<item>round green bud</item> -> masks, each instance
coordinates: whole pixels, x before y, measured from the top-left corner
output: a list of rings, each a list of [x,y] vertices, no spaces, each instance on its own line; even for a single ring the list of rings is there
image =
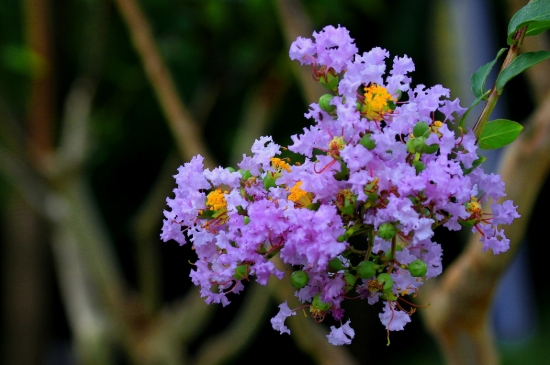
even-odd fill
[[[236,280],[240,280],[244,279],[248,277],[249,270],[248,265],[240,265],[236,267],[235,272],[233,276]]]
[[[317,293],[314,297],[312,301],[312,306],[316,309],[320,311],[327,311],[331,308],[331,304],[325,302],[320,299],[320,293]]]
[[[341,260],[337,257],[334,257],[329,263],[329,268],[335,271],[339,271],[344,269],[344,267]]]
[[[408,269],[412,277],[420,277],[424,276],[427,272],[427,266],[425,262],[419,259],[412,261],[408,266]]]
[[[244,216],[244,224],[247,225],[250,223],[250,217],[248,216]]]
[[[371,139],[371,134],[369,133],[370,134],[365,134],[361,139],[360,141],[361,145],[362,145],[369,150],[373,150],[376,146],[376,142],[375,141]]]
[[[408,146],[410,142],[410,151],[411,149],[413,153],[424,153],[427,151],[428,147],[426,144],[426,138],[421,136],[420,137],[414,138],[409,139],[407,142]]]
[[[350,291],[355,286],[356,280],[357,280],[355,276],[348,272],[347,271],[344,275],[344,279],[346,283],[346,292]]]
[[[293,272],[290,277],[291,285],[297,289],[300,289],[306,286],[309,280],[309,277],[307,273],[301,270],[300,270]]]
[[[382,273],[378,275],[377,280],[379,283],[383,284],[383,291],[385,292],[392,289],[393,285],[393,279],[392,279],[390,274],[386,273]]]
[[[419,137],[423,136],[425,137],[430,134],[429,133],[430,128],[428,124],[424,122],[421,121],[416,124],[413,129],[413,134],[415,137]],[[426,132],[428,132],[427,135],[426,134],[425,136]]]
[[[371,261],[361,261],[358,265],[356,269],[356,271],[360,278],[365,279],[367,279],[373,277],[376,273],[376,271],[380,266]]]
[[[330,103],[334,96],[329,94],[325,94],[320,97],[319,102],[320,109],[328,113],[331,113],[336,110],[336,106],[330,104]]]
[[[226,167],[226,171],[227,170],[232,173],[236,171],[235,170],[233,167]]]
[[[384,223],[382,224],[381,224],[378,230],[378,236],[383,239],[388,240],[392,239],[396,234],[396,229],[393,223]]]

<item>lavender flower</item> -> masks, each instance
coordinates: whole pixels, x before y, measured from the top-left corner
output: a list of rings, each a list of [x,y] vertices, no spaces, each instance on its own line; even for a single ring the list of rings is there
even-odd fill
[[[190,277],[208,303],[229,304],[228,296],[244,290],[243,280],[254,280],[265,286],[271,276],[282,279],[284,275],[270,260],[276,256],[300,273],[292,283],[297,289],[296,296],[316,321],[322,321],[329,315],[341,323],[340,327],[332,326],[327,340],[334,345],[350,344],[354,336],[349,319],[342,325],[345,312],[341,305],[344,300],[354,297],[365,299],[371,305],[385,300],[380,319],[387,331],[402,330],[416,309],[405,297],[416,293],[427,279],[437,276],[442,272],[442,246],[433,240],[434,229],[442,226],[454,231],[466,227],[482,233],[482,250],[490,249],[496,254],[506,251],[510,244],[499,225],[511,223],[519,214],[512,202],[495,203],[504,195],[504,184],[498,175],[487,174],[474,162],[478,160],[476,140],[472,132],[454,128],[451,123],[465,111],[458,99],[449,100],[450,91],[442,86],[410,85],[414,63],[408,56],[394,57],[391,69],[386,75],[387,51],[378,47],[360,55],[346,28],[327,26],[311,39],[299,37],[290,47],[290,57],[312,67],[314,77],[332,92],[313,104],[305,115],[313,123],[302,134],[293,136],[289,150],[304,157],[304,163],[297,164],[280,156],[281,147],[270,137],[261,137],[251,146],[252,156],[243,156],[238,172],[230,168],[204,169],[202,157],[198,156],[178,169],[173,199],[168,197],[161,237],[164,241],[191,242],[197,255]],[[291,333],[283,321],[296,313],[285,301],[271,323],[280,333]],[[483,203],[491,201],[492,214],[484,211]]]

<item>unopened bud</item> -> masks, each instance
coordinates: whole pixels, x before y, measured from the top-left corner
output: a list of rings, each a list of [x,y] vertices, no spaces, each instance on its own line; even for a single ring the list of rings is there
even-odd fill
[[[413,261],[408,265],[408,269],[412,277],[420,277],[424,276],[427,272],[427,266],[425,262],[419,259]]]
[[[392,239],[395,235],[396,234],[396,230],[395,226],[391,223],[385,223],[381,224],[378,230],[378,236],[383,239],[388,240]]]
[[[297,289],[300,289],[306,286],[309,281],[309,277],[307,273],[305,271],[300,270],[293,272],[290,277],[291,285]]]
[[[376,271],[380,266],[371,261],[361,261],[358,265],[356,269],[356,271],[360,278],[365,279],[367,279],[373,277],[376,273]]]
[[[325,94],[320,97],[319,102],[319,107],[324,111],[330,114],[336,110],[336,106],[330,104],[334,96],[329,94]]]

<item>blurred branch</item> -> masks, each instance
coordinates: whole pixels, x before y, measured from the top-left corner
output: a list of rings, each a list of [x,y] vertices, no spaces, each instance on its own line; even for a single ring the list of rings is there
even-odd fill
[[[427,310],[422,311],[429,329],[440,343],[449,364],[480,364],[489,365],[498,363],[497,356],[489,324],[489,313],[492,295],[500,277],[514,256],[523,238],[538,195],[550,171],[550,94],[533,115],[526,129],[517,141],[507,149],[500,168],[502,178],[506,185],[507,199],[511,199],[517,205],[521,218],[514,221],[513,225],[504,227],[506,236],[510,239],[511,247],[509,251],[496,256],[490,251],[482,252],[478,236],[473,236],[464,252],[445,272],[437,282],[428,282],[423,293],[431,304]]]
[[[34,210],[43,215],[46,215],[45,206],[45,199],[48,187],[39,175],[30,167],[28,162],[19,158],[14,154],[5,149],[0,144],[0,171],[9,184],[13,187],[15,192],[19,193],[24,199]]]
[[[142,62],[146,73],[160,103],[181,155],[184,160],[190,160],[194,155],[201,154],[205,159],[205,166],[212,167],[214,162],[203,140],[202,135],[197,125],[184,105],[176,89],[173,79],[160,54],[154,40],[148,21],[135,0],[114,0],[128,28],[135,48]]]
[[[316,364],[323,365],[332,365],[336,364],[343,365],[353,365],[357,364],[346,348],[342,346],[334,346],[328,343],[326,327],[319,323],[315,323],[313,319],[308,316],[304,316],[300,310],[297,314],[286,319],[291,331],[291,335],[293,340],[302,351],[313,359]],[[294,289],[289,283],[287,275],[281,280],[270,280],[268,284],[275,286],[275,298],[281,303],[288,300],[290,308],[295,308],[302,305],[294,296]],[[281,270],[285,270],[286,266],[278,256],[273,258],[274,264]],[[280,334],[284,336],[287,334]]]
[[[2,362],[16,365],[39,363],[47,344],[45,337],[47,315],[51,302],[50,292],[46,289],[48,276],[46,236],[47,232],[44,222],[19,194],[11,194],[6,197],[7,208],[4,225],[5,233],[3,238],[5,249],[2,260],[2,276],[11,279],[4,282],[2,293],[3,304],[2,321],[6,325],[3,329]],[[35,57],[31,78],[28,87],[29,96],[25,99],[26,137],[20,147],[14,147],[12,143],[18,140],[18,131],[9,120],[9,114],[3,113],[7,120],[2,132],[13,133],[15,138],[6,144],[13,155],[6,150],[0,151],[0,157],[7,166],[2,166],[12,183],[16,180],[25,177],[31,177],[32,182],[20,181],[34,208],[40,209],[43,205],[43,197],[33,188],[41,185],[27,166],[20,168],[17,162],[29,159],[34,166],[41,166],[43,157],[51,152],[53,147],[54,89],[53,66],[53,51],[51,31],[49,24],[49,5],[47,0],[27,0],[22,3],[22,30],[25,34],[25,46]]]
[[[52,240],[53,250],[61,294],[66,310],[68,321],[74,335],[78,358],[82,364],[113,364],[113,360],[111,350],[114,340],[112,331],[107,320],[106,314],[97,298],[97,291],[93,281],[90,268],[86,265],[81,265],[86,259],[72,229],[65,224],[57,224],[54,230]]]
[[[227,329],[219,335],[204,342],[198,351],[195,365],[210,365],[225,364],[230,359],[235,357],[247,347],[252,344],[253,337],[265,323],[270,307],[270,289],[257,284],[253,284],[248,290],[243,304],[241,304],[239,311]]]
[[[282,99],[289,86],[289,79],[283,76],[284,73],[278,71],[282,64],[283,60],[279,60],[275,66],[262,81],[259,85],[251,87],[243,102],[244,111],[239,124],[234,144],[231,153],[229,165],[234,167],[242,158],[242,154],[248,152],[256,139],[265,134]],[[287,58],[285,55],[284,61],[285,63]]]
[[[161,285],[160,254],[159,250],[160,243],[158,237],[157,230],[162,219],[162,213],[166,203],[166,197],[173,187],[174,181],[172,176],[179,165],[179,159],[173,150],[166,159],[162,167],[154,184],[131,222],[131,227],[134,239],[136,243],[136,267],[138,274],[138,280],[142,302],[145,311],[150,314],[157,310],[160,306],[162,294],[160,291]]]
[[[310,37],[313,31],[311,22],[299,0],[275,0],[275,4],[278,12],[278,18],[284,38],[286,42],[286,51],[290,48],[291,43],[299,36],[306,37]],[[292,62],[291,67],[294,74],[299,83],[306,105],[308,105],[312,102],[316,102],[325,92],[324,88],[319,83],[314,81],[311,74],[311,70],[307,67],[303,67],[297,62]]]
[[[30,96],[28,114],[28,147],[34,163],[38,165],[42,162],[43,154],[52,152],[54,145],[53,139],[54,101],[54,94],[53,54],[50,24],[49,19],[49,7],[48,0],[24,0],[26,38],[29,48],[40,57],[40,62],[35,65],[34,73],[30,90]]]

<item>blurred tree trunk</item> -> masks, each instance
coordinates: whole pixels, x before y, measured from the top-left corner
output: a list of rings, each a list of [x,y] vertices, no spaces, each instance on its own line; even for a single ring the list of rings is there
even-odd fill
[[[47,343],[46,321],[50,307],[50,297],[46,288],[50,287],[48,280],[47,259],[49,255],[46,243],[47,231],[45,222],[38,217],[35,212],[17,192],[10,195],[4,215],[3,227],[5,247],[3,258],[4,295],[5,301],[3,311],[5,318],[3,349],[3,363],[16,365],[37,364],[43,361]],[[26,155],[34,166],[41,168],[46,157],[51,153],[53,144],[54,94],[54,84],[52,72],[52,47],[47,0],[25,0],[24,5],[24,23],[27,46],[38,58],[32,77],[30,88],[30,95],[27,101],[27,132]]]

